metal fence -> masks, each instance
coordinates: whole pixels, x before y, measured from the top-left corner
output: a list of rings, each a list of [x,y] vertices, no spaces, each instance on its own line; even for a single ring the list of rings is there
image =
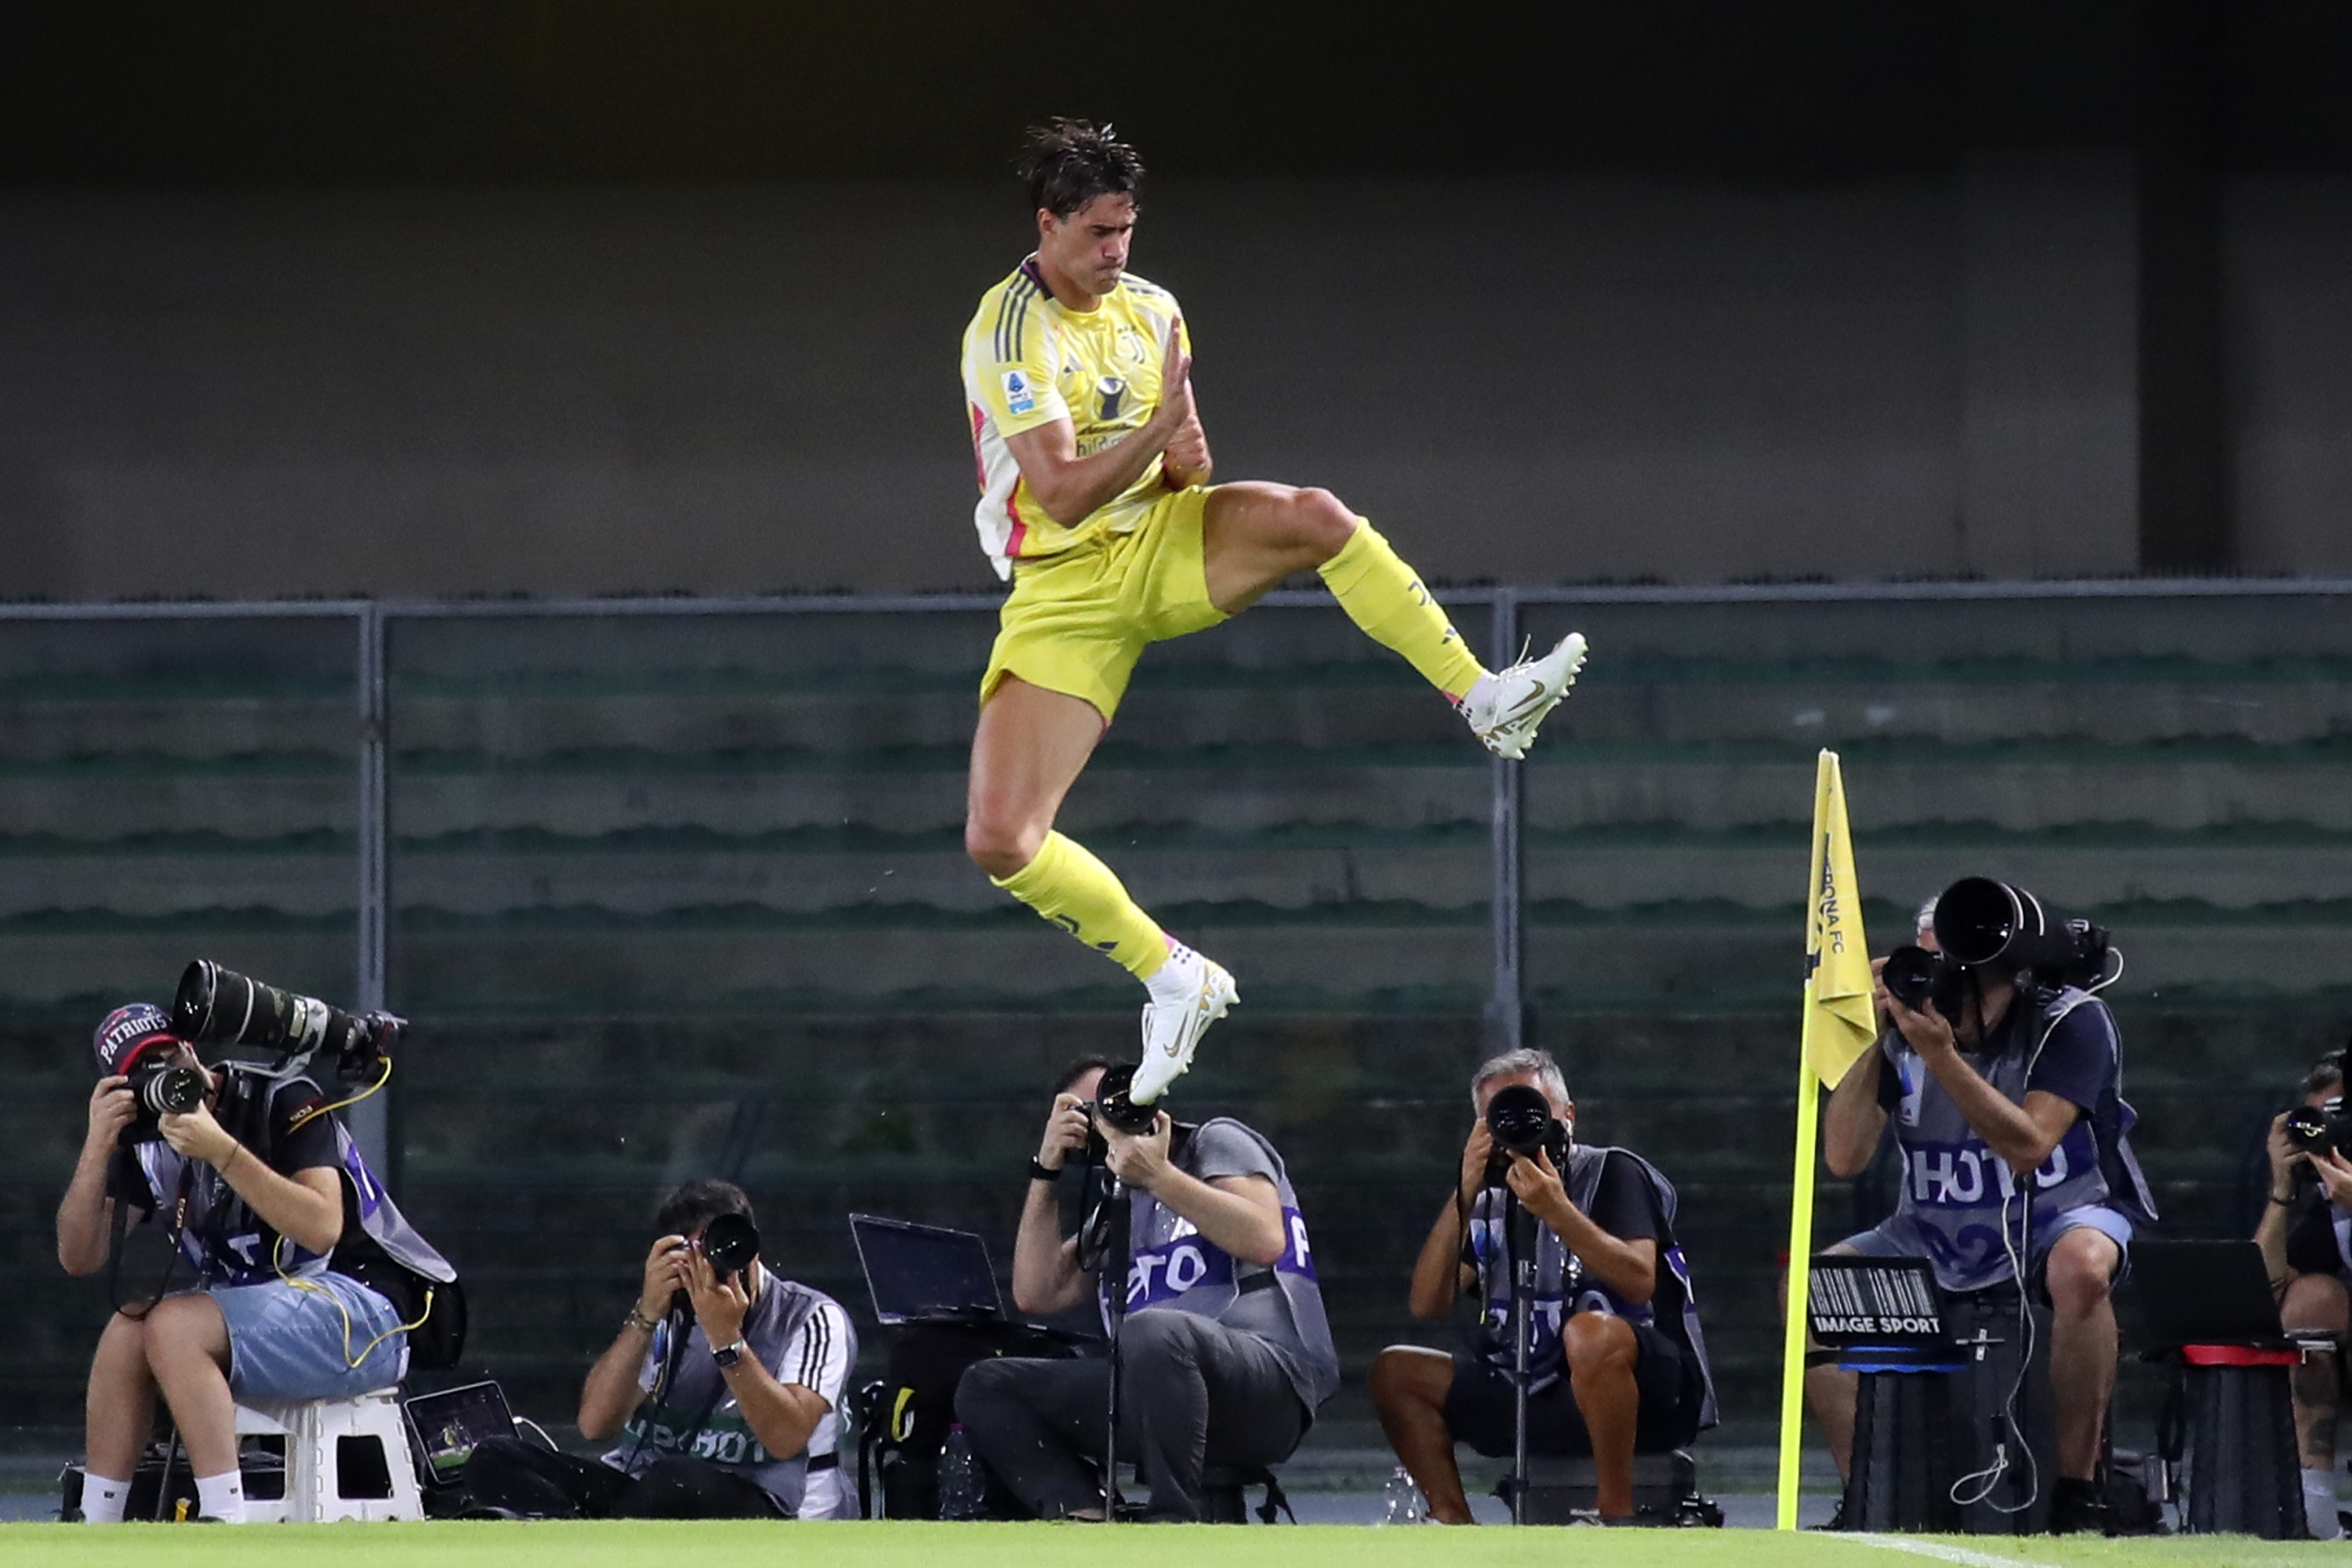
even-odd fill
[[[389,752],[396,720],[388,691],[386,655],[390,630],[400,621],[964,614],[992,610],[999,601],[992,595],[425,601],[167,602],[0,605],[0,624],[157,621],[348,622],[354,645],[357,802],[355,1007],[386,1007],[387,942],[391,921]],[[1441,595],[1456,616],[1485,610],[1491,661],[1505,662],[1518,654],[1523,610],[1535,606],[1832,604],[2300,598],[2352,595],[2352,580],[2116,579],[2025,583],[1954,582],[1558,587],[1509,586],[1454,589]],[[1524,1016],[1519,769],[1498,760],[1491,765],[1492,990],[1486,1005],[1490,1029],[1507,1047],[1521,1043]],[[353,1135],[379,1168],[390,1168],[385,1103],[376,1099],[352,1110]],[[1316,591],[1283,591],[1262,601],[1271,607],[1326,606],[1328,596]]]
[[[421,1225],[477,1281],[480,1354],[548,1411],[564,1409],[633,1269],[650,1196],[685,1174],[737,1173],[773,1216],[798,1276],[851,1300],[858,1287],[838,1215],[869,1206],[1005,1236],[1019,1192],[995,1183],[1005,1152],[1034,1136],[1035,1085],[1063,1056],[1118,1046],[1134,1017],[1126,980],[994,893],[960,854],[961,758],[996,596],[0,605],[0,1020],[18,1091],[0,1105],[0,1276],[40,1304],[0,1368],[23,1424],[67,1424],[100,1299],[57,1275],[47,1216],[79,1141],[89,1020],[201,952],[346,1003],[418,1015],[394,1089],[355,1107],[352,1129]],[[1596,642],[1582,688],[1529,764],[1490,762],[1401,663],[1360,638],[1321,592],[1279,594],[1236,626],[1152,653],[1068,817],[1171,926],[1246,963],[1244,1008],[1185,1087],[1188,1105],[1241,1115],[1277,1139],[1303,1186],[1350,1381],[1320,1430],[1369,1432],[1359,1377],[1374,1349],[1414,1332],[1394,1293],[1419,1237],[1412,1213],[1458,1158],[1462,1076],[1484,1047],[1528,1041],[1560,1055],[1596,1134],[1658,1155],[1680,1188],[1728,1410],[1753,1416],[1776,1385],[1775,1239],[1784,1231],[1806,814],[1816,745],[1843,752],[1874,933],[1892,935],[1916,900],[1962,870],[2005,876],[2116,927],[2135,962],[2116,993],[2150,1171],[2189,1233],[2230,1234],[2268,1096],[2343,1034],[2352,979],[2352,582],[2134,582],[1465,589],[1444,598],[1495,661],[1580,625]],[[1824,1183],[1819,1226],[1862,1220],[1863,1196]]]

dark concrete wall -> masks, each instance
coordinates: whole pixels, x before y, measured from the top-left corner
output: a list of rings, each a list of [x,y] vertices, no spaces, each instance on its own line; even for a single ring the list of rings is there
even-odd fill
[[[6,195],[0,205],[0,591],[11,595],[564,593],[973,587],[989,581],[969,528],[972,491],[954,355],[970,304],[1025,247],[1018,201],[959,184],[853,193],[846,187]],[[1487,184],[1169,183],[1151,196],[1136,266],[1185,299],[1221,475],[1328,484],[1380,521],[1436,578],[1521,580],[2131,573],[2141,561],[2136,189],[2129,154],[1979,155],[1958,174],[1808,190],[1738,189],[1601,177]],[[2263,175],[2229,185],[2221,280],[2232,568],[2312,573],[2352,571],[2341,506],[2352,481],[2351,343],[2352,180]]]
[[[2352,575],[2352,180],[2335,176],[2275,176],[2242,182],[2231,192],[2223,252],[2228,437],[2232,461],[2233,555],[2248,573]]]

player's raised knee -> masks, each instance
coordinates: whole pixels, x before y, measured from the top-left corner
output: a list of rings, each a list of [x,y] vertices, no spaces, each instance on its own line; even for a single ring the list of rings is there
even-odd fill
[[[1333,492],[1315,487],[1295,490],[1289,505],[1287,521],[1296,546],[1321,562],[1337,555],[1362,521]]]
[[[992,878],[1001,880],[1013,877],[1034,858],[1042,844],[1043,835],[1022,825],[997,818],[977,809],[968,815],[965,830],[965,848],[970,858]]]

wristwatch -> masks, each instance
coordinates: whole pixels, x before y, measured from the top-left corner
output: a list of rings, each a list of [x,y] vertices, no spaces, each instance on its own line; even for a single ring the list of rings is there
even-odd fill
[[[746,1348],[746,1342],[740,1337],[729,1344],[714,1347],[711,1353],[715,1364],[722,1370],[732,1367],[741,1360]]]

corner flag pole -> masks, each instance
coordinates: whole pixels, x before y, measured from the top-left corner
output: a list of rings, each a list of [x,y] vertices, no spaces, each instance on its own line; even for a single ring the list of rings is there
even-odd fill
[[[1805,984],[1805,1025],[1801,1037],[1783,1345],[1776,1529],[1793,1531],[1797,1524],[1811,1234],[1818,1128],[1818,1079],[1811,1063],[1813,984],[1810,975]]]
[[[1875,1039],[1874,980],[1870,972],[1839,761],[1835,752],[1823,749],[1818,760],[1808,898],[1806,962],[1800,1049],[1784,1338],[1776,1525],[1780,1531],[1796,1529],[1820,1085],[1834,1086]]]

